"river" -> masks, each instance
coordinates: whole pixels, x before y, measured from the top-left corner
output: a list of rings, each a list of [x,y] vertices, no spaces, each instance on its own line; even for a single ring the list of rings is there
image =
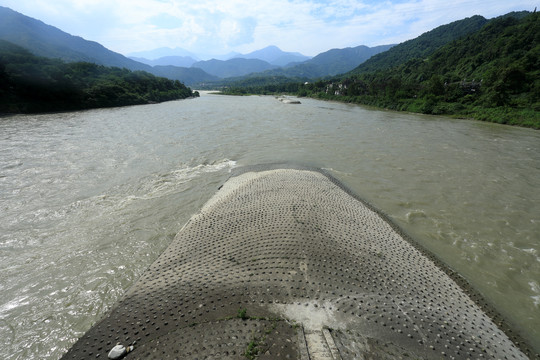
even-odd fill
[[[99,320],[167,246],[186,221],[216,192],[235,166],[282,162],[309,165],[327,169],[357,194],[387,214],[414,239],[462,275],[540,351],[540,131],[471,121],[376,110],[353,105],[304,99],[300,105],[285,104],[270,96],[232,97],[203,93],[200,98],[149,105],[54,114],[0,117],[0,359],[57,359],[94,323]]]

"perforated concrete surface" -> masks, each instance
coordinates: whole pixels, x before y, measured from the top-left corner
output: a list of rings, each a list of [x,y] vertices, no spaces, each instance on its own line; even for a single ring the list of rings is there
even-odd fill
[[[270,169],[262,167],[245,169],[229,179],[210,201],[183,228],[169,247],[132,287],[111,313],[86,333],[65,355],[64,359],[107,358],[108,351],[117,343],[134,344],[134,350],[125,359],[238,359],[247,357],[265,359],[464,359],[468,358],[523,359],[527,357],[441,267],[411,244],[399,231],[375,211],[352,195],[327,174],[309,169]]]

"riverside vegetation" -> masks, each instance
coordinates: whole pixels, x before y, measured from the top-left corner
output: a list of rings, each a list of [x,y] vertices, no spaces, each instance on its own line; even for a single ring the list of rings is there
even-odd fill
[[[490,20],[477,16],[449,24],[433,30],[415,39],[403,43],[373,57],[350,72],[336,77],[309,82],[280,77],[254,77],[238,80],[225,86],[222,91],[227,94],[273,94],[282,93],[377,106],[388,109],[440,115],[447,115],[540,129],[540,19],[538,13],[521,12],[509,14]]]
[[[86,62],[76,62],[66,63],[58,59],[53,59],[36,56],[24,49],[7,41],[0,40],[0,113],[24,113],[74,110],[142,104],[186,98],[199,95],[178,81],[158,77],[143,71],[133,71],[123,68],[109,67]]]

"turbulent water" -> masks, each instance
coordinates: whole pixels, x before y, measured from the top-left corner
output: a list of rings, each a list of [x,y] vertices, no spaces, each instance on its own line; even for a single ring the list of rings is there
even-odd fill
[[[540,132],[471,121],[372,110],[356,106],[304,99],[300,105],[283,104],[272,97],[230,97],[204,94],[201,98],[153,105],[35,116],[0,117],[0,359],[56,359],[111,307],[173,239],[185,222],[215,193],[234,167],[254,164],[284,162],[315,166],[327,169],[359,195],[383,211],[415,239],[465,277],[540,351],[540,148]]]

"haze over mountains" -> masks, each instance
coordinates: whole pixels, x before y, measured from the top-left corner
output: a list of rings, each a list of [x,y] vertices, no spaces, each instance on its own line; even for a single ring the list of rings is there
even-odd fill
[[[145,58],[135,57],[131,57],[129,58],[138,62],[152,66],[171,66],[186,67],[190,67],[197,61],[189,56],[165,56],[153,60]]]
[[[226,61],[235,58],[256,59],[265,61],[272,65],[279,66],[284,66],[291,63],[298,62],[302,62],[310,59],[311,57],[303,55],[297,52],[284,52],[276,46],[271,45],[261,49],[245,54],[234,52],[219,55],[195,54],[179,47],[174,48],[169,48],[165,47],[147,51],[131,53],[127,54],[130,58],[143,63],[159,65],[175,65],[169,61],[179,61],[176,59],[182,59],[186,64],[190,62],[189,66],[199,61],[216,60]]]
[[[171,48],[167,47],[162,47],[154,49],[143,51],[128,53],[127,56],[131,58],[141,58],[149,60],[154,60],[165,57],[190,57],[196,61],[215,59],[222,60],[227,60],[241,54],[236,52],[232,52],[227,54],[196,54],[180,47]]]
[[[267,62],[272,65],[279,66],[285,66],[291,63],[308,61],[311,57],[303,55],[297,52],[284,52],[276,46],[269,46],[265,48],[243,55],[239,54],[233,57],[237,58],[254,59],[259,59]]]
[[[275,46],[271,46],[246,54],[231,53],[208,60],[201,60],[209,55],[198,56],[180,48],[162,48],[144,52],[132,53],[130,58],[110,50],[98,43],[74,36],[36,19],[31,18],[5,7],[0,7],[0,39],[19,45],[36,55],[51,58],[58,58],[67,62],[75,62],[79,61],[95,63],[101,65],[125,68],[135,71],[140,70],[175,80],[180,80],[188,85],[268,71],[277,71],[286,76],[321,77],[349,71],[376,53],[386,50],[391,46],[371,48],[363,46],[351,49],[332,49],[313,58],[294,52],[285,52]]]
[[[209,74],[222,78],[241,76],[256,72],[261,72],[307,61],[312,58],[296,52],[285,52],[275,46],[270,46],[247,54],[231,53],[223,55],[197,55],[180,48],[171,49],[169,48],[160,48],[149,51],[134,53],[131,54],[130,59],[152,66],[174,66],[199,68]],[[353,63],[359,63],[357,59],[352,58]]]

